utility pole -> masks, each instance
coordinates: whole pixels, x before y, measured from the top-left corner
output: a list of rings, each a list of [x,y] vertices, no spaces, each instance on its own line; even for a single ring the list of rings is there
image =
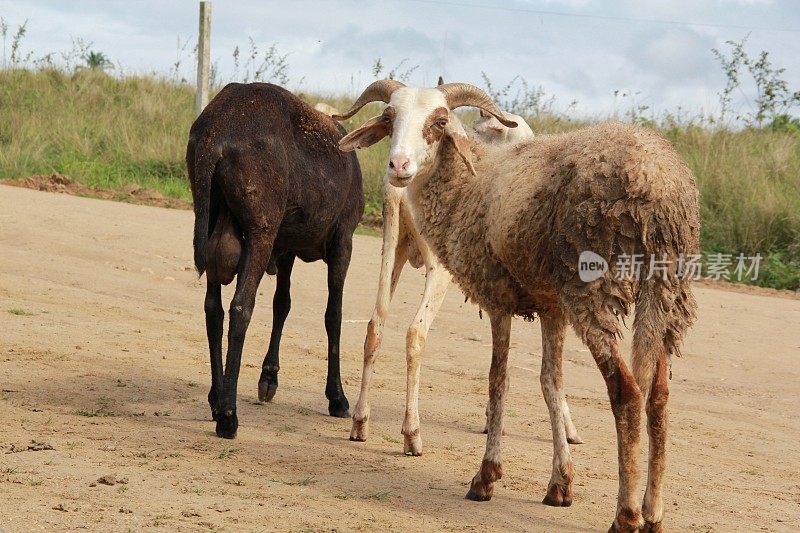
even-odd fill
[[[210,34],[211,12],[211,1],[201,1],[199,12],[199,32],[197,52],[198,63],[197,66],[197,86],[195,103],[196,115],[200,114],[208,102],[209,98],[209,76],[210,54]]]

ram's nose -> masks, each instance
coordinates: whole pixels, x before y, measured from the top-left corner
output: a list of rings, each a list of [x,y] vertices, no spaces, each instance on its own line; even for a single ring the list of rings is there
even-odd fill
[[[403,154],[399,154],[391,157],[388,165],[390,175],[397,177],[401,177],[406,175],[408,171],[410,163],[409,157]]]

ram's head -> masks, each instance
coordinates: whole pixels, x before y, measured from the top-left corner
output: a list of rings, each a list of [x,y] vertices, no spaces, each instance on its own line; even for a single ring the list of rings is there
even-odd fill
[[[474,86],[462,83],[450,83],[431,88],[408,87],[396,80],[379,80],[368,86],[347,113],[333,116],[338,120],[344,120],[354,115],[365,105],[379,100],[388,104],[381,114],[370,119],[342,139],[338,145],[344,152],[369,146],[388,136],[391,140],[386,172],[391,184],[400,187],[408,186],[417,174],[432,170],[436,161],[441,142],[453,142],[461,153],[459,145],[465,138],[463,128],[452,112],[455,108],[466,106],[475,106],[490,114],[507,127],[516,127],[517,123],[507,119],[486,93]]]

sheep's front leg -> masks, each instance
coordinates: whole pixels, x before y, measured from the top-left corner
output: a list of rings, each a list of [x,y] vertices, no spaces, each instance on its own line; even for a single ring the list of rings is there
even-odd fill
[[[483,434],[488,434],[489,429],[489,419],[490,405],[488,401],[485,410],[485,425],[483,430]],[[506,382],[506,398],[510,389],[510,377],[511,376],[507,375]],[[505,428],[502,428],[502,435],[504,436],[506,435]]]
[[[400,240],[400,203],[402,195],[401,191],[387,184],[384,190],[383,221],[383,240],[381,265],[376,305],[371,319],[368,324],[364,347],[364,355],[360,393],[354,412],[350,440],[357,441],[366,441],[369,433],[369,418],[370,414],[369,391],[374,364],[382,339],[382,332],[388,313],[389,305],[400,274],[407,258],[407,249],[406,242]]]
[[[423,298],[412,323],[408,330],[406,341],[407,369],[407,387],[405,416],[401,431],[404,436],[404,453],[409,455],[418,456],[422,454],[422,443],[420,432],[419,410],[418,406],[421,359],[429,329],[442,303],[450,281],[450,275],[436,259],[420,238],[417,243],[426,263],[426,280]]]
[[[541,324],[543,351],[540,378],[543,393],[548,409],[551,421],[554,451],[552,474],[543,503],[552,506],[569,506],[572,502],[572,484],[574,473],[568,441],[567,421],[569,417],[562,389],[562,354],[566,322],[561,312],[556,310],[541,316]]]
[[[350,416],[349,404],[342,387],[340,371],[340,342],[342,315],[343,288],[351,257],[352,249],[352,235],[347,235],[334,244],[328,258],[328,299],[325,314],[325,326],[328,338],[328,365],[325,394],[329,402],[329,414],[334,417],[345,418]]]
[[[511,315],[491,313],[493,348],[489,379],[489,424],[485,454],[479,471],[472,480],[470,488],[465,498],[476,501],[488,501],[493,495],[494,482],[502,477],[501,444],[503,411],[506,391],[507,360],[508,356],[511,322]]]
[[[562,407],[567,438],[567,442],[570,444],[583,444],[583,441],[578,432],[571,418],[571,413],[566,398],[562,391],[561,395],[562,401]]]
[[[280,344],[283,328],[291,307],[290,287],[291,283],[291,274],[295,258],[293,255],[284,255],[277,260],[277,278],[276,287],[273,299],[273,318],[272,329],[268,349],[262,364],[262,370],[258,385],[258,396],[260,402],[268,402],[272,400],[277,390],[278,385],[279,359]]]

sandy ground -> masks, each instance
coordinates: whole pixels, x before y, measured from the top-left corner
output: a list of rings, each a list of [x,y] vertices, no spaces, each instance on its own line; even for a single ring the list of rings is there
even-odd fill
[[[402,456],[401,426],[405,383],[404,336],[422,289],[422,274],[410,270],[401,282],[374,379],[371,439],[365,443],[348,442],[350,421],[327,417],[325,399],[324,264],[296,264],[293,282],[293,306],[282,344],[281,386],[273,404],[258,405],[256,383],[270,332],[272,279],[266,277],[248,335],[240,382],[238,439],[228,442],[215,437],[206,398],[210,378],[202,306],[204,287],[191,268],[191,212],[125,204],[0,186],[0,424],[0,530],[15,531],[84,529],[101,531],[308,530],[467,530],[604,531],[613,519],[617,481],[615,434],[602,380],[585,348],[570,334],[565,351],[565,381],[574,419],[586,444],[572,447],[576,471],[575,502],[569,509],[541,505],[552,464],[548,415],[539,389],[540,337],[537,325],[516,321],[512,335],[511,386],[504,442],[505,475],[490,503],[475,503],[462,499],[484,449],[483,423],[490,341],[488,322],[452,287],[428,340],[421,386],[423,457]],[[675,361],[671,386],[671,428],[665,502],[667,527],[674,531],[797,531],[800,524],[800,301],[697,287],[701,318],[687,340],[684,358]],[[351,405],[355,403],[360,379],[362,343],[377,283],[380,240],[359,235],[346,288],[342,346],[343,379]]]

